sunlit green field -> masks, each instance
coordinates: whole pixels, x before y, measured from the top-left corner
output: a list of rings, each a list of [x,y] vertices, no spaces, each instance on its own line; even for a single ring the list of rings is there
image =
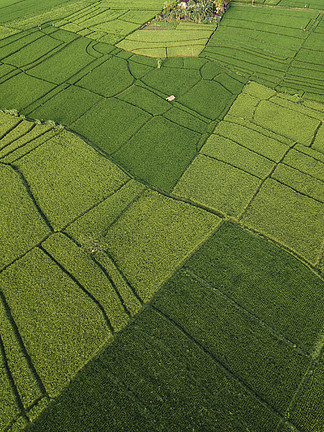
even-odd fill
[[[233,1],[219,25],[179,23],[145,27],[162,9],[163,0],[0,1],[0,432],[121,432],[322,432],[324,428],[324,283],[324,25],[322,0],[275,0]]]

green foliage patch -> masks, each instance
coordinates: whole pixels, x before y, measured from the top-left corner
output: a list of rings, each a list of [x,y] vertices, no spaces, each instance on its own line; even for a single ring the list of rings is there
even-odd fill
[[[114,155],[120,163],[125,166],[134,174],[147,182],[156,186],[163,190],[170,191],[181,175],[196,154],[196,145],[199,138],[199,134],[161,117],[155,117],[148,123],[124,146]]]
[[[302,378],[309,364],[309,358],[282,341],[253,317],[248,315],[245,309],[238,306],[230,299],[221,295],[217,288],[222,276],[217,276],[217,284],[212,286],[194,277],[185,270],[181,270],[162,287],[153,301],[153,305],[163,312],[174,322],[183,328],[235,376],[280,412],[284,413]],[[279,378],[281,391],[278,393],[278,380]]]
[[[62,83],[93,61],[93,57],[88,54],[86,49],[89,43],[89,40],[85,38],[81,38],[73,41],[57,53],[29,71],[29,74],[35,77],[52,82],[56,84],[60,84]]]
[[[201,242],[218,226],[220,219],[214,215],[192,206],[167,197],[152,191],[147,191],[116,221],[107,232],[106,239],[108,250],[130,282],[144,301],[149,301],[160,286]]]
[[[70,86],[51,98],[46,102],[42,104],[37,108],[29,113],[30,116],[42,120],[53,120],[60,124],[69,125],[76,120],[87,111],[95,104],[102,99],[99,95],[82,88],[74,86]]]
[[[54,88],[54,85],[44,81],[22,73],[20,73],[1,84],[0,101],[0,106],[3,108],[11,109],[13,108],[23,112],[27,112],[24,108],[50,91]]]
[[[0,170],[1,174],[0,179],[1,189],[0,206],[1,210],[0,229],[0,235],[1,239],[0,246],[0,268],[3,268],[33,247],[46,237],[51,232],[39,213],[21,177],[10,166],[0,165]]]
[[[93,149],[84,143],[80,138],[69,132],[63,132],[17,162],[17,166],[25,176],[30,185],[31,190],[37,199],[43,211],[51,222],[55,230],[61,229],[89,209],[103,200],[127,181],[128,176],[107,159],[101,156]]]
[[[188,199],[194,202],[225,214],[238,217],[252,198],[260,183],[260,179],[231,165],[203,155],[198,155],[184,173],[181,178],[172,191],[175,196]]]
[[[67,274],[62,271],[44,252],[36,248],[2,272],[0,277],[2,289],[32,362],[44,385],[50,397],[56,397],[68,383],[71,378],[83,367],[109,337],[110,333],[98,308]]]
[[[272,168],[274,167],[274,163],[270,160],[248,149],[229,139],[216,134],[212,134],[200,151],[201,154],[209,156],[234,166],[250,173],[260,178],[264,178],[269,175]]]
[[[228,223],[222,225],[219,231],[203,245],[201,249],[185,264],[187,268],[229,297],[291,341],[309,352],[311,351],[321,329],[323,317],[323,281],[298,260],[277,246],[237,226]]]
[[[83,77],[77,84],[103,96],[108,97],[113,96],[129,87],[134,83],[134,79],[129,72],[127,62],[121,58],[113,57],[102,64]]]
[[[116,151],[134,134],[140,129],[142,125],[150,119],[151,115],[138,108],[119,99],[112,98],[103,101],[99,103],[73,124],[73,130],[79,133],[89,139],[107,153],[110,154]]]
[[[181,431],[188,432],[193,429],[214,430],[216,424],[222,431],[227,432],[249,427],[250,430],[264,432],[275,429],[278,419],[277,415],[257,399],[253,394],[222,367],[219,363],[191,338],[187,328],[183,331],[166,318],[147,307],[134,323],[127,327],[106,350],[77,377],[68,390],[64,392],[57,403],[30,428],[34,432],[43,430],[54,431],[59,424],[63,431],[75,431],[88,416],[91,420],[90,428],[99,429],[108,426],[113,431],[126,431],[131,429],[135,431],[158,430],[162,428],[171,432]],[[114,413],[120,421],[113,423],[110,413]],[[112,393],[107,394],[107,388],[112,389]],[[130,420],[128,416],[129,412],[133,413]],[[103,401],[100,404],[93,401]],[[136,399],[131,395],[136,394]]]
[[[114,330],[118,331],[126,325],[128,321],[128,317],[123,308],[119,298],[112,285],[106,276],[91,258],[88,253],[83,250],[77,245],[61,233],[57,233],[49,237],[42,245],[47,252],[61,265],[71,274],[75,277],[85,290],[91,294],[99,303],[105,312]]]
[[[324,222],[322,209],[323,204],[295,191],[289,187],[283,185],[274,180],[270,179],[266,181],[248,209],[242,220],[248,226],[283,244],[296,252],[314,265],[321,250],[322,244]]]
[[[202,115],[212,120],[214,120],[220,116],[228,104],[233,101],[231,99],[232,94],[224,87],[220,83],[203,80],[196,85],[185,94],[179,98],[179,102],[192,109]]]

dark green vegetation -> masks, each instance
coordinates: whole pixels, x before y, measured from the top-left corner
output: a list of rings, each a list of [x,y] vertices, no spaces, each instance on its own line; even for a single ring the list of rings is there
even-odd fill
[[[214,236],[204,244],[160,290],[152,302],[90,365],[86,367],[30,430],[35,431],[56,431],[101,430],[107,427],[110,431],[147,430],[190,431],[194,430],[227,431],[273,431],[285,424],[298,426],[307,421],[300,413],[310,407],[309,394],[300,392],[301,386],[307,379],[311,379],[310,392],[314,387],[316,400],[321,406],[319,376],[322,363],[312,352],[324,318],[323,283],[297,260],[275,246],[231,224],[224,224]],[[321,425],[321,411],[318,406],[312,425]],[[315,376],[308,377],[309,368],[315,368]]]
[[[55,431],[267,432],[323,432],[323,317],[324,286],[321,276],[324,269],[323,228],[324,175],[323,74],[323,13],[317,0],[309,0],[306,5],[288,0],[262,0],[233,6],[215,32],[215,24],[167,23],[163,27],[146,26],[161,10],[163,0],[86,0],[59,2],[24,0],[16,3],[0,0],[0,197],[0,432]]]

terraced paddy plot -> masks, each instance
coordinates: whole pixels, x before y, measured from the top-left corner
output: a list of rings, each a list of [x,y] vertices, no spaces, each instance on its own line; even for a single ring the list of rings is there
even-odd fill
[[[231,224],[223,224],[216,234],[207,241],[168,282],[164,284],[151,303],[94,361],[89,364],[60,396],[55,404],[30,427],[32,431],[55,431],[59,426],[64,430],[76,430],[90,418],[90,428],[100,429],[108,425],[111,431],[144,430],[190,431],[194,428],[215,431],[215,425],[223,431],[236,431],[246,429],[252,431],[287,430],[280,427],[285,423],[288,429],[302,424],[295,421],[300,412],[299,407],[312,393],[312,389],[319,385],[321,365],[306,384],[304,395],[297,389],[312,360],[308,352],[315,345],[323,317],[323,307],[317,301],[322,295],[323,282],[294,257],[265,240]],[[318,407],[307,404],[308,416],[301,416],[304,429],[322,424]],[[293,396],[298,403],[287,420],[283,415]],[[110,413],[121,419],[116,424]],[[250,289],[255,290],[256,295],[250,295]]]
[[[216,29],[217,24],[205,24],[201,25],[183,22],[174,24],[164,23],[152,23],[144,28],[132,33],[117,44],[118,47],[136,54],[159,58],[197,56],[201,53],[210,37]]]
[[[100,1],[94,1],[85,5],[76,12],[66,15],[56,22],[56,26],[64,30],[70,31],[84,36],[85,35],[92,39],[108,43],[115,44],[125,38],[128,34],[133,32],[155,16],[160,10],[162,5],[161,0],[153,1],[149,3],[142,0],[136,2],[124,1],[126,2]]]
[[[202,55],[219,63],[239,72],[255,81],[263,83],[279,90],[286,90],[292,93],[303,93],[312,99],[323,101],[323,95],[324,71],[320,60],[323,54],[323,47],[316,43],[321,34],[322,15],[318,11],[312,10],[301,10],[258,8],[249,8],[234,3],[225,15],[220,27],[211,37]]]

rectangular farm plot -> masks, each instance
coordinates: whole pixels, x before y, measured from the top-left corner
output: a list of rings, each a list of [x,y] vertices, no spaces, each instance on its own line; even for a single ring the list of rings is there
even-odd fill
[[[231,117],[225,117],[225,120],[219,123],[215,128],[214,133],[229,139],[257,153],[266,158],[276,162],[279,162],[289,148],[287,142],[282,138],[265,129],[255,127],[252,123],[243,121],[241,124],[231,121]],[[292,142],[288,144],[292,144]]]
[[[311,352],[321,330],[324,316],[323,281],[305,265],[286,251],[263,238],[246,230],[239,226],[228,223],[222,225],[218,232],[205,243],[185,264],[185,268],[194,273],[195,277],[206,282],[268,326],[269,330],[273,329],[274,333],[291,341],[290,346],[294,344],[307,352]]]
[[[278,165],[272,175],[272,178],[290,187],[299,192],[317,201],[322,203],[324,207],[324,182],[317,179],[307,174],[301,172],[282,163]],[[323,171],[324,169],[324,163],[323,165]]]
[[[184,270],[180,270],[163,286],[153,301],[153,306],[160,310],[174,322],[182,328],[197,341],[236,377],[259,396],[280,412],[284,413],[310,363],[309,357],[296,351],[292,346],[285,343],[274,335],[253,317],[248,315],[245,310],[223,295],[215,288]]]
[[[305,115],[277,105],[268,101],[261,101],[256,109],[254,117],[255,122],[266,128],[273,130],[275,132],[292,139],[306,146],[310,146],[316,130],[320,126],[320,121]]]
[[[118,57],[113,57],[91,71],[80,80],[77,85],[85,88],[96,93],[106,97],[111,97],[123,91],[134,83],[134,77],[130,74],[127,63],[125,60]]]
[[[226,163],[228,163],[240,169],[260,178],[265,178],[271,171],[274,166],[274,162],[248,149],[229,139],[216,134],[212,134],[204,145],[200,151],[200,154],[206,155]]]
[[[212,120],[216,119],[222,114],[225,109],[232,101],[232,93],[229,91],[219,83],[212,81],[203,80],[196,85],[185,94],[179,98],[179,102],[202,115]]]
[[[128,180],[128,176],[111,162],[99,154],[77,136],[69,132],[63,132],[18,161],[17,165],[29,182],[31,189],[43,211],[51,222],[55,231],[61,229],[93,206],[101,202]]]
[[[257,177],[231,165],[208,156],[198,155],[185,172],[172,191],[175,196],[191,200],[199,204],[215,210],[223,214],[238,217],[243,211],[250,201],[260,185],[261,180]]]
[[[0,300],[0,318],[1,342],[8,367],[15,384],[22,405],[24,410],[28,410],[38,400],[43,396],[35,375],[31,369],[25,354],[15,332],[13,324],[8,317],[6,309],[2,300]],[[15,403],[12,404],[14,407]]]
[[[71,379],[91,358],[111,335],[98,307],[92,301],[46,254],[38,249],[35,249],[1,273],[0,279],[3,293],[5,296],[22,339],[30,356],[32,362],[44,385],[50,397],[54,397],[58,395]]]
[[[144,181],[157,187],[165,191],[170,191],[196,154],[196,145],[201,135],[191,130],[176,124],[162,117],[156,117],[144,126],[128,143],[115,153],[115,157],[122,165],[127,167],[131,172]]]
[[[144,185],[132,179],[125,183],[118,189],[104,200],[74,221],[65,230],[68,235],[73,237],[78,242],[85,238],[92,236],[101,236],[106,232],[110,225],[114,223],[125,209],[134,201],[139,197],[146,188]]]
[[[291,420],[296,426],[302,430],[316,431],[321,429],[324,423],[324,403],[323,405],[324,397],[323,387],[324,367],[324,360],[323,357],[310,377],[308,384],[303,394],[298,398],[294,409],[291,415]]]
[[[266,235],[293,250],[298,254],[314,265],[321,250],[322,239],[324,235],[324,229],[323,204],[309,197],[297,192],[289,187],[282,184],[273,179],[268,179],[264,184],[244,215],[242,220],[244,224]]]
[[[188,204],[182,203],[152,191],[147,191],[125,212],[107,232],[106,240],[109,251],[119,267],[144,301],[148,301],[161,285],[199,244],[203,241],[218,227],[220,219],[216,216]]]

